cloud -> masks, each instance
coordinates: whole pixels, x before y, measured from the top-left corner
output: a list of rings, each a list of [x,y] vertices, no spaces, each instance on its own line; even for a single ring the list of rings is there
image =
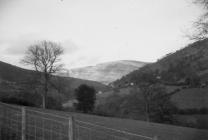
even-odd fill
[[[76,52],[80,49],[78,45],[77,45],[71,40],[69,39],[64,41],[60,44],[62,45],[64,49],[64,53],[67,54],[71,54]]]
[[[10,5],[15,1],[9,0],[0,0],[0,11],[6,7],[12,6]]]
[[[4,48],[4,52],[2,52],[6,55],[23,55],[25,52],[28,46],[29,46],[34,43],[43,39],[43,37],[38,34],[30,33],[25,34],[19,35],[19,37],[15,37],[11,38],[11,37],[6,38],[2,38],[0,41],[0,45]]]
[[[12,55],[23,55],[25,52],[27,48],[32,42],[27,40],[23,40],[25,41],[13,41],[13,43],[6,49],[5,50],[5,54]]]
[[[65,53],[63,56],[63,60],[70,66],[93,65],[96,63],[106,61],[112,61],[120,59],[134,59],[142,61],[151,61],[155,60],[166,53],[181,47],[181,42],[187,43],[180,36],[179,28],[185,26],[189,25],[189,21],[194,20],[201,12],[193,7],[187,6],[186,0],[178,0],[174,1],[168,0],[161,0],[158,2],[153,0],[149,1],[129,0],[109,0],[103,1],[91,0],[87,1],[83,0],[65,0],[62,2],[59,0],[38,0],[34,1],[22,0],[0,0],[0,30],[1,34],[0,43],[0,58],[10,62],[10,60],[15,61],[23,56],[25,51],[29,45],[33,44],[37,41],[43,40],[45,39],[59,42],[65,48]]]
[[[27,49],[27,47],[33,44],[37,43],[42,40],[50,40],[50,38],[47,38],[42,36],[38,34],[28,33],[30,34],[26,34],[19,36],[21,37],[13,38],[6,38],[0,39],[0,43],[1,47],[0,51],[3,50],[3,53],[9,55],[23,55]],[[71,54],[79,50],[79,48],[74,42],[69,39],[67,40],[66,40],[59,42],[56,43],[60,43],[63,47],[65,52],[63,53],[67,54]]]
[[[23,34],[18,36],[20,37],[13,37],[7,36],[9,37],[3,36],[5,37],[0,38],[0,60],[6,62],[20,66],[22,66],[19,62],[24,56],[25,52],[29,46],[38,42],[42,40],[49,40],[54,41],[54,39],[47,37],[41,36],[40,34],[36,33],[27,33],[29,34]],[[69,64],[69,68],[71,65],[71,61],[67,61],[73,59],[77,64],[72,64],[76,66],[80,66],[77,60],[78,55],[83,54],[81,47],[79,46],[70,39],[64,39],[66,40],[58,41],[60,40],[55,40],[55,42],[59,43],[63,46],[64,50],[64,54],[62,58],[63,61],[67,62],[66,64],[70,63]],[[86,64],[86,62],[81,62],[81,64]],[[82,60],[86,60],[85,58]]]
[[[62,58],[64,65],[65,63],[66,68],[70,69],[72,68],[81,67],[85,66],[94,65],[100,62],[101,56],[97,55],[91,55],[87,53],[86,49],[80,49],[75,52],[71,54],[64,54]]]

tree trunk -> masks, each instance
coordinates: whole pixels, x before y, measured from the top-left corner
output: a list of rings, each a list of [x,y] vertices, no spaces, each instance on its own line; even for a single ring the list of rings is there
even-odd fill
[[[48,84],[49,77],[47,73],[45,73],[44,76],[45,80],[44,87],[44,92],[42,104],[43,109],[45,109],[46,108],[47,100]]]
[[[145,102],[145,106],[146,120],[148,122],[150,122],[150,118],[149,113],[150,112],[149,109],[149,104],[146,100]]]
[[[46,103],[45,92],[44,90],[44,95],[42,97],[42,108],[45,109],[46,107]]]

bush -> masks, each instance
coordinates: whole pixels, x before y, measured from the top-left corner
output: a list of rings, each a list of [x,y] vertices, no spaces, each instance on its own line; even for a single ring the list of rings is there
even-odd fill
[[[41,107],[42,105],[41,103],[42,99],[40,94],[30,93],[24,92],[26,93],[23,93],[17,94],[11,97],[5,97],[0,99],[2,102],[12,104],[27,106],[36,107]],[[62,110],[62,105],[61,101],[53,97],[47,97],[46,107],[49,109]]]
[[[2,98],[1,101],[5,103],[13,104],[26,106],[30,106],[35,107],[35,104],[32,103],[22,99],[19,99],[15,97],[10,97],[12,98],[7,97],[6,98]]]
[[[62,110],[63,110],[62,104],[61,101],[52,97],[47,97],[46,108],[49,109]]]
[[[186,115],[200,114],[208,114],[208,108],[202,108],[196,109],[198,108],[194,108],[190,109],[178,109],[177,113],[178,112],[177,114]]]
[[[93,111],[96,98],[95,90],[94,88],[84,84],[82,85],[81,85],[76,89],[75,90],[75,96],[78,102],[75,107],[77,109],[75,110],[81,111],[86,113],[91,112]]]

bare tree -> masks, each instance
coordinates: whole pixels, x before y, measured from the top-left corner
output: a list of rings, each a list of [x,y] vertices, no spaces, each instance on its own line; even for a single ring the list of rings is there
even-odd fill
[[[64,65],[60,63],[60,57],[63,53],[63,49],[60,44],[54,43],[56,42],[46,41],[42,41],[34,45],[29,46],[28,50],[26,52],[25,56],[22,61],[24,64],[33,66],[36,71],[39,72],[40,72],[41,76],[43,76],[44,80],[44,84],[43,82],[44,88],[44,93],[42,96],[42,107],[45,108],[46,108],[46,99],[48,91],[48,86],[50,79],[51,74],[56,73],[56,72],[61,70],[63,66]]]
[[[204,8],[208,9],[208,0],[194,0],[194,3],[202,5]]]
[[[202,40],[207,38],[208,36],[208,0],[193,0],[194,3],[202,7],[203,10],[204,8],[204,13],[200,16],[196,22],[194,22],[194,26],[193,24],[194,28],[193,33],[191,33],[187,36],[191,39],[194,40]]]

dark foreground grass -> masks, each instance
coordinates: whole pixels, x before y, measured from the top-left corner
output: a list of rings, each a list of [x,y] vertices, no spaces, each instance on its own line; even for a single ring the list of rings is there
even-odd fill
[[[126,119],[115,118],[109,117],[104,117],[79,113],[70,113],[55,111],[48,110],[46,111],[51,112],[65,116],[68,116],[73,115],[75,120],[86,122],[93,124],[99,125],[100,127],[104,127],[111,128],[136,134],[144,136],[151,137],[158,136],[159,140],[208,140],[208,130],[197,129],[185,127],[180,127],[171,125],[167,125],[155,123],[151,123],[142,121]],[[121,135],[116,132],[113,134],[117,135]],[[108,131],[110,130],[106,129],[106,133],[110,133]],[[95,126],[95,130],[98,129]],[[105,129],[102,130],[105,131]]]
[[[123,119],[107,117],[103,117],[78,113],[71,113],[60,111],[48,110],[44,110],[36,108],[27,107],[27,110],[31,110],[40,111],[46,113],[54,114],[59,115],[66,118],[70,118],[70,116],[74,116],[75,124],[74,123],[75,128],[78,128],[80,126],[85,128],[86,129],[75,129],[76,138],[78,138],[77,134],[80,134],[79,140],[102,140],[146,140],[150,137],[151,138],[155,136],[157,136],[159,140],[208,140],[208,130],[202,130],[184,127],[179,127],[170,125],[166,125],[154,123],[150,123],[142,121],[133,120],[127,119]],[[134,137],[133,138],[132,134],[140,135],[141,137],[136,136]],[[80,122],[84,122],[81,125]],[[50,123],[51,126],[54,123]],[[126,132],[121,132],[121,131],[125,131]],[[57,119],[57,121],[61,121],[59,120]],[[35,121],[38,122],[38,120]],[[114,136],[116,137],[111,137]]]

